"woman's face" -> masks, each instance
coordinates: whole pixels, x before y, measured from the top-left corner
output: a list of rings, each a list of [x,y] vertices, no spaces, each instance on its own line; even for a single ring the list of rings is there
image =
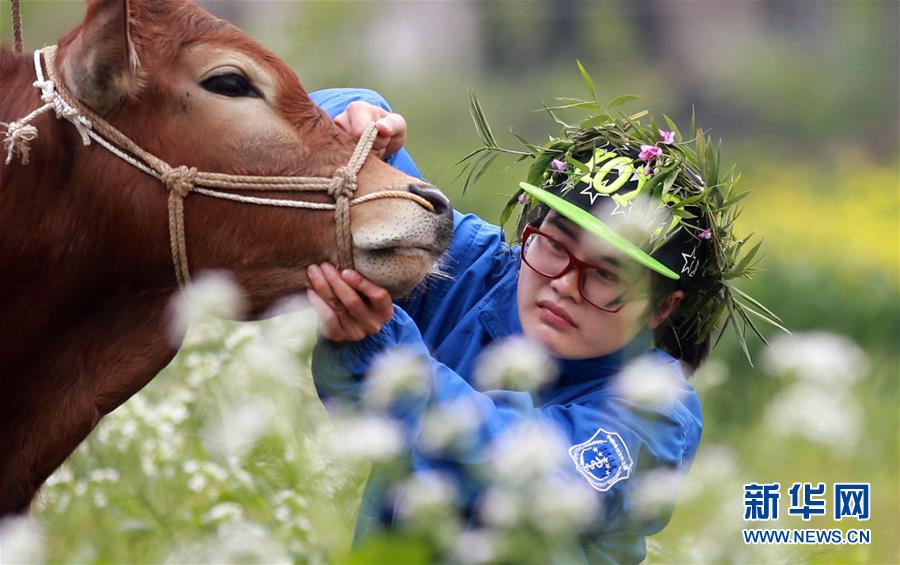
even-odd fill
[[[542,343],[557,357],[568,359],[584,359],[608,354],[622,348],[644,328],[654,329],[675,307],[683,294],[680,290],[673,294],[656,316],[651,312],[649,295],[650,271],[561,216],[551,212],[537,229],[553,238],[577,258],[600,269],[590,275],[602,277],[600,284],[613,285],[625,293],[624,306],[616,313],[602,310],[587,302],[580,291],[578,270],[574,268],[559,278],[553,279],[540,274],[526,264],[521,265],[517,292],[520,321],[525,335]]]

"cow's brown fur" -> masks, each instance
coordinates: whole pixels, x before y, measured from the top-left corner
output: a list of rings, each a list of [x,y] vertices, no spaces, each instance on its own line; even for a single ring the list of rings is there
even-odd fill
[[[50,113],[35,120],[40,136],[31,143],[31,164],[0,164],[0,480],[0,515],[25,511],[40,485],[93,429],[99,419],[136,393],[170,361],[177,350],[168,340],[165,315],[175,282],[167,234],[166,195],[163,185],[96,146],[83,147],[75,129]],[[129,36],[140,64],[115,79],[122,96],[105,116],[140,145],[175,166],[185,164],[209,171],[266,175],[328,175],[348,157],[355,145],[311,102],[291,69],[233,26],[182,0],[133,0],[125,9],[130,21],[122,36]],[[185,201],[188,250],[192,269],[227,268],[233,271],[250,298],[252,314],[261,312],[274,299],[305,287],[302,264],[334,258],[333,218],[330,213],[241,205],[193,196]],[[293,150],[256,151],[272,158],[243,158],[241,153],[209,149],[209,132],[179,129],[173,113],[188,111],[192,102],[170,83],[170,71],[186,46],[217,43],[249,54],[277,78],[275,110],[295,131],[302,142]],[[14,54],[7,45],[0,52],[0,122],[12,122],[41,105],[30,54]],[[360,192],[396,186],[409,180],[371,158],[360,175]],[[60,38],[57,65],[61,72],[87,22]],[[124,0],[90,1],[85,23],[98,13]],[[129,54],[117,43],[109,56],[127,59]]]

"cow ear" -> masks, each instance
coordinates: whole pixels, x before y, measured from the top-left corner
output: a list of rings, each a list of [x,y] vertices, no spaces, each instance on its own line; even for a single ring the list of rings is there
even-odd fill
[[[62,66],[66,85],[77,99],[101,115],[110,113],[137,84],[137,58],[130,37],[128,0],[90,0],[85,19],[80,30],[67,48]]]

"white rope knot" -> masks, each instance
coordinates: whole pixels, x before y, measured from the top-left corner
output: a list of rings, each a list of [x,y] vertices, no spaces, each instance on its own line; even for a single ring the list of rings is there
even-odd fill
[[[179,166],[179,167],[168,169],[161,174],[161,179],[168,189],[172,193],[183,199],[194,189],[194,185],[199,171],[194,167]]]
[[[327,189],[328,194],[336,200],[340,198],[351,198],[357,190],[357,183],[355,174],[346,166],[341,166],[335,170],[331,180]]]
[[[82,140],[83,145],[88,146],[90,143],[89,131],[93,128],[91,122],[76,109],[66,102],[58,93],[52,80],[44,80],[39,78],[32,84],[41,90],[41,99],[45,103],[45,107],[52,107],[57,118],[65,119],[75,126]]]
[[[26,165],[29,163],[30,148],[27,144],[37,138],[38,132],[36,127],[20,121],[14,121],[10,123],[0,122],[1,125],[6,127],[6,134],[4,138],[4,143],[7,153],[5,164],[10,164],[13,158],[14,154],[19,153],[21,164]]]

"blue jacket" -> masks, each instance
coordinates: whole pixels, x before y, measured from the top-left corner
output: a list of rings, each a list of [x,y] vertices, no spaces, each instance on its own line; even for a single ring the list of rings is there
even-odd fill
[[[471,384],[477,356],[493,341],[523,333],[518,316],[516,287],[519,268],[519,248],[506,245],[501,230],[475,216],[454,212],[455,233],[443,263],[451,277],[429,281],[428,286],[395,305],[395,314],[379,333],[356,343],[340,344],[321,339],[314,350],[312,371],[318,391],[323,398],[359,399],[361,379],[378,353],[400,345],[419,353],[431,366],[431,391],[426,401],[405,407],[401,415],[411,437],[416,435],[427,408],[464,397],[477,403],[485,419],[476,444],[461,457],[464,463],[478,462],[488,444],[511,426],[533,417],[555,424],[570,444],[571,480],[586,481],[600,501],[602,511],[597,524],[579,539],[585,562],[639,562],[645,558],[645,537],[661,530],[671,517],[671,507],[648,519],[631,512],[635,478],[656,469],[688,471],[700,441],[702,418],[698,396],[683,374],[679,362],[661,350],[650,347],[650,332],[644,331],[623,349],[598,358],[583,360],[557,360],[560,378],[540,394],[511,391],[479,392]],[[681,390],[676,402],[665,408],[641,405],[620,395],[612,379],[625,363],[641,353],[670,369]],[[314,100],[335,116],[353,98],[388,107],[378,94],[361,90],[331,90],[313,94]],[[429,468],[438,464],[416,450],[412,455],[413,468]],[[454,467],[463,486],[477,483],[465,474],[463,466]],[[403,170],[408,156],[403,153],[394,164]],[[418,175],[418,170],[406,168],[407,173]]]

